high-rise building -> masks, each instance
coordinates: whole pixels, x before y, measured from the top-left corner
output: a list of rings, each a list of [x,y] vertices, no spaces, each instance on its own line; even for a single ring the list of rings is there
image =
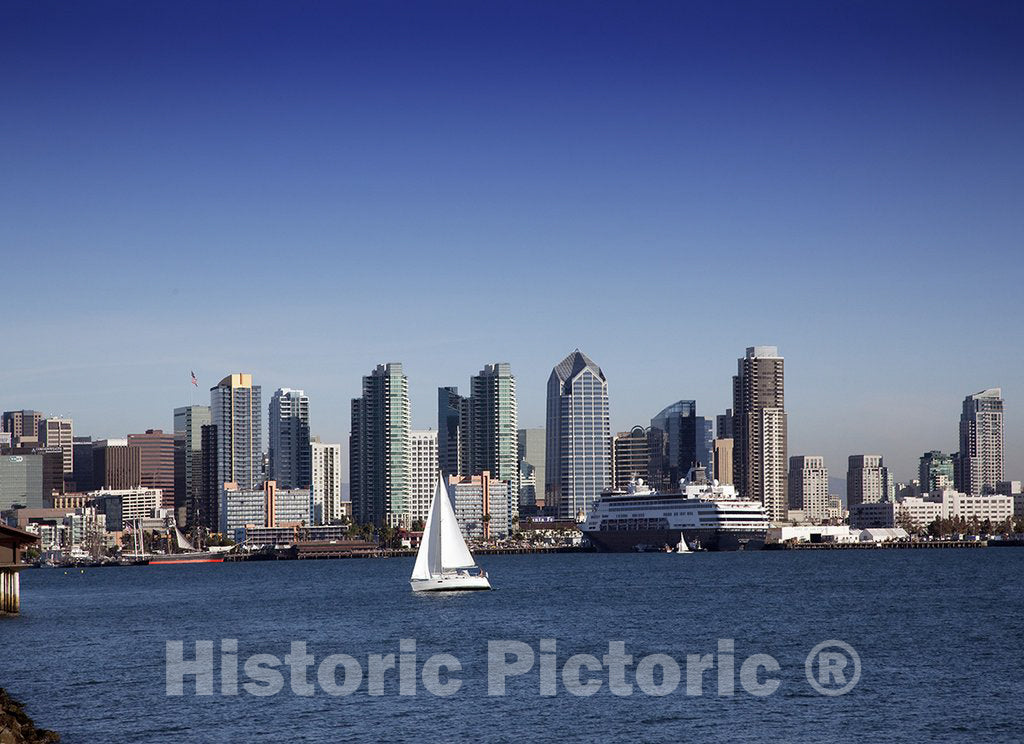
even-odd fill
[[[493,477],[486,471],[478,475],[457,477],[453,476],[449,478],[449,494],[457,522],[464,536],[470,539],[494,539],[507,536],[510,527],[507,521],[509,494],[507,482]]]
[[[63,454],[62,463],[63,478],[71,482],[74,469],[74,462],[73,445],[74,441],[73,430],[73,421],[69,418],[50,417],[43,420],[39,423],[38,438],[40,445],[48,448],[57,447],[61,449]]]
[[[310,442],[314,524],[329,524],[342,520],[343,508],[341,504],[342,486],[341,475],[341,444],[320,443],[318,436]]]
[[[237,541],[244,536],[244,530],[247,525],[258,526],[266,526],[268,521],[267,489],[272,487],[272,481],[267,481],[258,489],[239,489],[235,483],[225,483],[217,500],[220,509],[218,517],[216,530],[229,538]]]
[[[970,495],[981,495],[995,492],[996,484],[1004,478],[1004,454],[1003,401],[1000,388],[991,388],[968,396],[964,399],[960,423],[960,448],[957,463],[957,490]]]
[[[884,464],[882,455],[851,455],[848,462],[847,483],[847,508],[864,503],[877,503],[889,500],[890,487],[888,471]]]
[[[43,478],[44,500],[48,505],[56,497],[66,492],[63,468],[64,453],[60,447],[43,447],[37,446],[30,448],[21,448],[13,450],[14,454],[23,453],[39,454],[43,459]]]
[[[102,484],[94,483],[93,466],[93,442],[90,436],[76,436],[73,440],[73,466],[72,481],[69,485],[69,491],[86,492],[98,489]]]
[[[32,508],[44,508],[43,456],[38,454],[25,454],[23,455],[8,455],[0,456],[0,511],[8,510],[17,505]],[[45,496],[50,496],[50,492],[45,492]]]
[[[241,490],[257,489],[263,480],[262,467],[262,418],[261,387],[252,383],[252,374],[234,373],[223,378],[217,386],[211,388],[211,421],[217,428],[217,472],[218,492],[224,483],[235,482]]]
[[[309,401],[304,391],[281,387],[273,394],[269,407],[269,478],[276,481],[279,489],[309,488],[311,481],[309,409]]]
[[[734,429],[734,422],[733,409],[729,408],[725,414],[720,414],[716,416],[716,439],[733,439],[735,434]]]
[[[607,381],[603,371],[590,359],[577,349],[554,367],[548,381],[547,400],[545,503],[557,506],[559,517],[572,519],[587,515],[594,501],[612,484],[611,449]]]
[[[518,446],[518,417],[515,379],[508,363],[486,364],[478,374],[471,378],[471,391],[469,407],[469,450],[470,466],[468,475],[478,475],[488,471],[493,477],[508,484],[508,493],[518,496],[519,487]],[[508,498],[507,524],[516,524],[518,520],[518,498]]]
[[[822,456],[813,456],[799,455],[789,457],[788,494],[790,509],[802,511],[805,519],[816,523],[829,519],[829,475]]]
[[[952,456],[938,451],[929,451],[922,455],[919,462],[919,471],[918,490],[922,493],[935,493],[955,488],[954,464]]]
[[[721,485],[733,485],[734,481],[733,465],[734,451],[734,440],[731,438],[716,438],[713,444],[714,451],[713,474],[714,479]]]
[[[127,439],[106,439],[92,442],[93,467],[93,487],[97,489],[118,490],[141,488],[141,454],[138,446],[129,446]]]
[[[738,360],[738,373],[733,379],[734,480],[740,495],[745,498],[761,501],[771,522],[785,521],[787,506],[787,420],[784,404],[784,360],[774,346],[747,347],[745,356]]]
[[[219,499],[220,505],[219,531],[237,541],[243,538],[246,527],[265,527],[308,526],[312,524],[310,489],[280,489],[274,480],[267,480],[257,489],[241,489],[234,483],[224,483]]]
[[[203,424],[200,428],[200,451],[198,457],[193,459],[193,478],[197,479],[194,497],[188,502],[188,526],[202,528],[215,532],[219,530],[222,507],[220,503],[223,485],[219,478],[218,466],[219,461],[218,452],[220,438],[216,424]]]
[[[174,409],[174,432],[181,437],[179,444],[181,451],[176,461],[175,481],[178,485],[175,490],[176,514],[179,520],[192,526],[192,521],[188,515],[194,513],[201,494],[202,484],[202,427],[212,423],[210,406],[191,405]]]
[[[379,364],[370,375],[363,377],[362,396],[352,400],[352,411],[350,445],[350,485],[353,517],[356,522],[397,527],[410,527],[410,486],[409,482],[410,410],[407,379],[400,363]]]
[[[637,478],[647,478],[650,464],[649,431],[640,425],[633,427],[630,431],[617,433],[612,440],[613,480],[613,487],[622,491],[627,488],[631,481]]]
[[[276,482],[268,479],[263,485],[266,496],[266,527],[301,526],[311,526],[313,519],[311,511],[311,493],[309,488],[287,489],[279,488]]]
[[[139,451],[140,483],[143,487],[160,489],[162,493],[161,509],[174,510],[176,503],[174,463],[175,453],[175,434],[165,433],[159,429],[149,429],[143,434],[128,434],[127,441],[128,447],[137,447]]]
[[[412,523],[426,521],[438,479],[438,432],[432,430],[410,431],[410,518]]]
[[[492,477],[507,481],[512,493],[518,496],[519,484],[518,424],[515,380],[508,363],[488,364],[470,380],[470,396],[459,396],[457,387],[443,387],[438,389],[438,444],[440,468],[445,475],[478,475],[484,471],[492,472]],[[518,497],[510,500],[509,522],[514,523],[518,516]]]
[[[704,465],[709,471],[713,469],[713,441],[712,422],[696,415],[696,403],[692,400],[680,400],[667,407],[652,418],[648,434],[649,440],[650,462],[648,474],[649,480],[654,488],[664,491],[678,491],[680,480],[685,477],[691,468],[697,465]]]
[[[457,387],[439,387],[438,392],[438,451],[439,467],[446,477],[463,473],[469,464],[468,448],[469,444],[468,430],[469,422],[469,399],[459,394]]]
[[[41,412],[33,410],[21,410],[19,411],[4,411],[0,417],[0,427],[5,432],[9,432],[12,436],[12,447],[31,447],[39,444],[39,428],[44,416]]]
[[[518,436],[518,449],[520,476],[520,483],[519,504],[525,508],[544,508],[545,460],[545,452],[546,444],[545,429],[541,428],[519,429]]]

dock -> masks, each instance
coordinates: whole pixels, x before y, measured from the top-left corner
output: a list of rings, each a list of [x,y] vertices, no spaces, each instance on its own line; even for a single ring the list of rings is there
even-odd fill
[[[8,526],[0,521],[0,614],[16,614],[20,612],[20,583],[19,572],[28,567],[22,560],[25,547],[37,541],[38,537],[31,533]]]
[[[764,549],[769,550],[868,550],[891,549],[938,549],[961,548],[983,548],[989,546],[989,542],[984,540],[970,541],[904,541],[868,542],[823,542],[815,543],[807,542],[785,543],[777,543],[766,545]]]

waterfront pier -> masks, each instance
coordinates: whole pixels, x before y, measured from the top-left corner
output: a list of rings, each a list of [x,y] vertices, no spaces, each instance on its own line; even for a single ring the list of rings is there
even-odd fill
[[[20,590],[19,571],[26,567],[21,560],[25,546],[37,541],[37,536],[27,532],[0,523],[0,614],[17,614],[20,610]]]

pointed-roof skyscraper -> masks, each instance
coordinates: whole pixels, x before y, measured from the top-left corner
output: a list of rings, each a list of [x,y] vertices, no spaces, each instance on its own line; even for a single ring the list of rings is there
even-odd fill
[[[611,486],[611,471],[610,432],[607,380],[601,368],[577,349],[554,367],[548,381],[546,432],[545,502],[549,505],[557,505],[559,517],[568,519],[587,514],[600,493]]]

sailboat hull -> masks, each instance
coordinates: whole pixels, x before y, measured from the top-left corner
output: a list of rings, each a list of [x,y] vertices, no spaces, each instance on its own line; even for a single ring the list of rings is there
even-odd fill
[[[483,576],[463,574],[436,575],[428,579],[413,579],[409,581],[414,592],[466,591],[483,590],[490,590],[491,586],[487,577]]]

